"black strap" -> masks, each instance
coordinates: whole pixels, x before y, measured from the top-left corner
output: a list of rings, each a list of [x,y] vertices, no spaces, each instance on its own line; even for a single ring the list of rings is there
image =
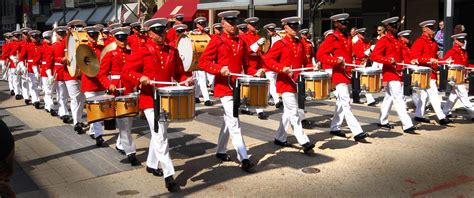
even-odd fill
[[[468,75],[469,87],[468,95],[470,96],[474,95],[474,72],[470,72]]]
[[[240,117],[239,116],[239,109],[241,104],[240,93],[240,89],[241,85],[238,83],[236,83],[236,85],[233,89],[233,116],[236,118]]]
[[[154,130],[157,134],[158,132],[159,127],[158,125],[160,117],[160,98],[158,89],[155,87],[153,87],[154,97]]]
[[[403,74],[403,94],[406,96],[411,96],[412,94],[412,85],[411,83],[412,79],[410,70],[407,68],[406,68],[402,70]]]
[[[305,89],[305,81],[304,77],[300,75],[298,79],[297,88],[298,104],[298,108],[300,109],[304,109],[305,107],[306,90]]]
[[[360,95],[361,91],[360,80],[360,73],[355,70],[352,70],[352,76],[351,80],[352,90],[352,94],[353,102],[356,103],[360,103]]]
[[[438,65],[438,70],[440,73],[439,72],[440,77],[439,82],[439,89],[440,91],[444,91],[447,90],[447,83],[448,85],[447,81],[448,69],[447,70],[446,65],[440,65],[439,67]]]

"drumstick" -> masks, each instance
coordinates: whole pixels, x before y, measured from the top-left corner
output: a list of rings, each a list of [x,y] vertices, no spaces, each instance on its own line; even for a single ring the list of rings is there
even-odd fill
[[[345,63],[345,66],[358,67],[364,67],[364,65],[360,65],[354,64]]]
[[[179,83],[173,82],[158,81],[150,80],[150,83],[148,84],[162,84],[175,85]]]
[[[407,68],[412,67],[420,67],[420,66],[416,65],[403,63],[395,63],[399,65],[406,66]],[[425,66],[421,66],[421,67],[423,67]],[[427,68],[429,68],[428,66]]]
[[[243,77],[248,77],[249,78],[253,76],[249,75],[243,74],[234,73],[230,73],[230,75],[238,76]]]
[[[125,86],[124,88],[117,88],[114,90],[119,91],[125,91],[126,90]]]
[[[313,70],[313,68],[300,68],[296,69],[290,69],[291,72],[296,71],[302,71],[309,70]]]
[[[438,64],[449,64],[453,61],[438,61]]]

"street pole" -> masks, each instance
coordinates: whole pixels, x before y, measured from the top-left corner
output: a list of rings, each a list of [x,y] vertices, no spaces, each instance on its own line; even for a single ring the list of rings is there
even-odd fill
[[[114,11],[115,15],[114,22],[117,23],[118,21],[118,13],[117,4],[117,0],[114,0]]]
[[[302,20],[302,24],[303,22],[303,18],[304,4],[303,0],[298,0],[297,16]]]
[[[454,0],[445,0],[445,4],[444,19],[444,26],[443,45],[444,47],[443,51],[443,55],[444,54],[446,53],[448,49],[452,48],[453,41],[450,38],[451,35],[453,35],[453,29],[454,25],[453,18],[454,4]]]
[[[248,17],[251,18],[249,17],[254,17],[255,15],[255,9],[254,0],[249,0],[248,13]]]
[[[64,0],[62,1],[63,5],[63,22],[65,26],[66,24],[66,0]]]

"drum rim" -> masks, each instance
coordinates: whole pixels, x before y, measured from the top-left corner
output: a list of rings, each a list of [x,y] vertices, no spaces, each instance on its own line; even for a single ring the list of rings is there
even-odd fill
[[[377,68],[356,68],[352,71],[355,71],[359,73],[364,75],[366,74],[370,75],[371,74],[381,74],[382,72],[382,70]]]
[[[428,71],[429,73],[432,69],[429,67],[419,66],[417,67],[410,67],[409,69],[413,71],[414,72]]]
[[[301,71],[300,76],[302,76],[306,79],[317,78],[321,78],[325,77],[329,78],[330,76],[331,75],[327,72],[319,71],[314,71],[310,72],[302,72]],[[309,74],[314,74],[310,76]]]
[[[128,96],[121,96],[115,97],[115,101],[127,101],[134,100],[138,100],[138,96],[132,96],[126,95]]]
[[[448,65],[448,69],[463,70],[465,70],[465,66],[459,65]]]
[[[251,77],[253,78],[243,77],[239,77],[241,78],[237,78],[238,83],[243,85],[252,84],[269,84],[269,79],[263,78],[257,78]]]

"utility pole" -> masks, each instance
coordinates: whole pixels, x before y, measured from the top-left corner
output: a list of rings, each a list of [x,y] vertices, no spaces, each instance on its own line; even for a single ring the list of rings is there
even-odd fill
[[[297,11],[297,15],[302,21],[303,24],[303,18],[304,4],[303,0],[298,0]]]
[[[254,17],[255,15],[255,9],[254,0],[249,0],[248,13],[248,17],[251,18],[249,17]]]
[[[454,0],[445,0],[445,4],[444,19],[444,26],[443,45],[444,47],[443,51],[443,55],[444,54],[446,53],[448,49],[452,48],[452,44],[453,42],[450,36],[453,35],[453,29],[454,25],[453,18],[454,4]]]
[[[63,5],[63,21],[64,25],[68,24],[66,22],[66,0],[64,0],[62,1]]]

